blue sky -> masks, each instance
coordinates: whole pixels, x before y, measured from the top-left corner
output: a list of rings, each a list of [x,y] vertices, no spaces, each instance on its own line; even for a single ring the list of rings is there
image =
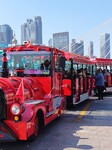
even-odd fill
[[[89,41],[89,39],[91,40],[92,35],[99,30],[96,28],[108,20],[112,18],[112,0],[22,0],[24,1],[16,0],[0,0],[0,24],[9,24],[14,31],[16,35],[18,41],[20,41],[21,29],[21,25],[27,21],[25,20],[29,18],[34,19],[35,16],[41,16],[42,18],[43,34],[43,43],[47,45],[48,39],[52,37],[52,33],[68,31],[70,36],[70,40],[75,37],[76,41],[81,40],[85,40],[82,38],[86,37]],[[94,37],[96,39],[98,38],[96,34]],[[87,53],[87,49],[85,49],[85,53]],[[97,51],[95,48],[95,52],[97,55],[96,51]]]

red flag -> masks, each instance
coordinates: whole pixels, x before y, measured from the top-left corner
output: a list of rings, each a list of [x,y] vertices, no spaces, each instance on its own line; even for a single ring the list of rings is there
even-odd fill
[[[15,98],[18,98],[20,101],[20,103],[24,103],[25,98],[24,93],[24,85],[23,78],[22,80],[17,91],[15,95]]]

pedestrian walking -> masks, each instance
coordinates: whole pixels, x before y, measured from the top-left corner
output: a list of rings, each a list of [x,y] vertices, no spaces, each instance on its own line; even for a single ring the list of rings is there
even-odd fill
[[[104,77],[101,69],[99,69],[96,71],[95,80],[95,84],[98,94],[98,100],[102,100],[103,98],[103,93],[105,85],[104,82]]]

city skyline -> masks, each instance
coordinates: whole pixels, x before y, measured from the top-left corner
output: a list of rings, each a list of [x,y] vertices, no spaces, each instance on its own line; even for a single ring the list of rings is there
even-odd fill
[[[55,47],[59,49],[63,49],[63,50],[72,52],[79,55],[83,55],[91,57],[95,57],[94,56],[97,57],[97,55],[95,56],[94,51],[94,45],[93,47],[94,41],[89,41],[88,52],[86,55],[84,51],[85,47],[84,42],[86,42],[81,40],[77,44],[76,39],[71,39],[73,40],[69,41],[69,32],[61,32],[57,33],[54,33],[53,32],[52,37],[48,42],[48,46]],[[33,44],[43,44],[42,41],[42,24],[41,17],[39,16],[35,16],[33,21],[33,19],[27,19],[26,24],[25,22],[22,26],[21,24],[21,44],[25,42],[25,41],[29,41]],[[111,58],[110,46],[110,33],[102,33],[104,34],[100,35],[100,56],[98,57],[107,58]],[[9,34],[7,31],[7,34],[5,32],[6,32],[4,27],[10,27],[11,29],[10,25],[0,25],[4,30],[0,33],[2,33],[1,39],[2,39],[3,35],[2,35],[4,32],[4,38],[5,36],[5,34],[7,35]],[[6,40],[0,40],[1,45],[8,44],[6,41]],[[14,36],[14,40],[12,37],[12,42],[9,42],[10,45],[16,38],[16,42],[17,44],[17,40],[14,32],[13,38]],[[102,36],[106,36],[104,35],[109,35],[109,38],[105,37],[101,39]],[[13,34],[13,30],[11,28],[12,32]],[[1,43],[6,42],[3,44]],[[6,38],[10,38],[8,37],[6,37]],[[32,31],[33,28],[33,33]],[[36,36],[39,35],[38,37]],[[66,34],[66,39],[65,37]],[[91,43],[91,42],[92,42],[92,46]],[[51,39],[51,43],[50,41]],[[91,53],[93,54],[90,54]]]
[[[95,57],[94,56],[97,57],[97,56],[97,55],[95,56],[94,51],[93,41],[92,41],[90,41],[88,48],[88,52],[86,55],[84,51],[85,47],[84,43],[85,41],[80,40],[79,44],[78,42],[77,44],[76,39],[72,39],[72,41],[69,41],[69,32],[60,32],[58,33],[54,33],[53,32],[52,37],[48,42],[48,46],[55,47],[59,49],[66,50],[64,51],[69,51],[79,55],[83,55],[91,57]],[[28,19],[25,21],[27,22],[22,25],[21,26],[21,44],[25,42],[25,41],[29,41],[33,44],[43,44],[42,41],[42,20],[40,16],[35,16],[34,19]],[[105,58],[111,58],[110,41],[110,33],[103,33],[100,37],[100,57],[99,55],[98,57]],[[13,34],[13,31],[10,26],[11,25],[0,25],[1,32],[0,33],[1,34],[0,39],[0,44],[5,46],[12,43],[16,40],[16,44],[17,42],[17,40],[14,32],[14,36],[12,33],[12,41],[11,39],[9,33],[10,35],[9,28]],[[92,52],[94,54],[89,54]],[[9,42],[6,40],[10,40]],[[91,42],[92,42],[92,46],[91,43]],[[3,43],[4,42],[6,43]]]

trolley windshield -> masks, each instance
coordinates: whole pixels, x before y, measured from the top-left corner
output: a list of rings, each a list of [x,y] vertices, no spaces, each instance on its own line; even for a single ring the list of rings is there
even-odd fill
[[[43,75],[48,74],[48,75],[50,74],[51,64],[50,65],[51,61],[51,52],[41,51],[36,52],[34,51],[21,51],[15,52],[16,51],[7,53],[8,64],[9,72],[9,73],[13,72],[17,70],[23,70],[24,74],[31,75],[35,74],[36,75],[41,75],[39,74]]]

